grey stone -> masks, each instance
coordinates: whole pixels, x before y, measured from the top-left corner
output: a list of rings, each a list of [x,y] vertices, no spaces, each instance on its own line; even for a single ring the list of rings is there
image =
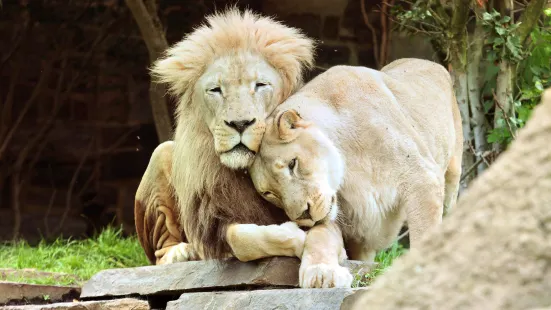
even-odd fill
[[[150,308],[148,301],[130,298],[124,298],[122,299],[94,301],[78,302],[69,302],[41,305],[32,305],[10,306],[0,307],[0,310],[107,310],[105,309],[114,310],[126,310],[130,309],[135,310],[149,310]]]
[[[250,291],[230,292],[217,292],[187,293],[182,295],[178,300],[174,301],[168,302],[166,310],[176,310],[183,309],[187,310],[210,309],[237,309],[241,310],[274,309],[326,310],[333,309],[340,309],[343,300],[351,295],[355,295],[356,292],[366,290],[362,289],[329,288],[325,289],[282,289]]]
[[[61,301],[70,300],[79,296],[80,288],[75,286],[40,285],[8,282],[0,282],[0,304],[6,304],[21,301],[45,300],[46,299],[53,301]]]
[[[260,288],[270,287],[275,288],[298,288],[298,273],[300,262],[297,258],[285,257],[274,257],[245,263],[232,259],[221,261],[214,260],[202,261],[195,261],[156,266],[105,270],[98,273],[82,286],[81,299],[115,296],[137,295],[169,295],[180,294],[189,290],[198,291],[217,290],[227,288],[235,289]],[[345,261],[344,266],[350,269],[353,274],[369,272],[373,265],[357,261]]]

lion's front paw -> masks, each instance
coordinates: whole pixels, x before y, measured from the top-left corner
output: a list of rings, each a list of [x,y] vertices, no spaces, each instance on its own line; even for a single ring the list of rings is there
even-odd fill
[[[193,250],[190,245],[190,244],[182,242],[174,246],[167,251],[160,260],[158,264],[170,264],[178,262],[186,262],[194,259]]]
[[[295,255],[299,258],[301,258],[303,253],[306,236],[306,232],[304,231],[294,222],[290,221],[279,225],[286,230],[287,236],[289,236],[293,242],[292,241],[292,245],[294,249]]]
[[[350,288],[352,283],[353,278],[348,269],[339,265],[319,264],[310,265],[302,264],[299,273],[299,283],[301,288],[329,288],[333,287]]]

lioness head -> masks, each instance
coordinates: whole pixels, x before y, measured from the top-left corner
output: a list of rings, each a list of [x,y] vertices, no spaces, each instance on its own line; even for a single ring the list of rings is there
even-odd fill
[[[273,111],[276,106],[302,84],[302,70],[312,65],[314,43],[296,29],[285,26],[269,18],[259,16],[247,11],[242,14],[235,8],[223,13],[207,17],[207,24],[197,29],[166,52],[165,57],[155,63],[152,70],[159,81],[168,83],[172,92],[181,98],[178,108],[179,115],[194,113],[201,118],[214,138],[212,145],[222,164],[233,169],[246,168],[252,163],[261,141],[265,128],[264,119]],[[189,124],[182,123],[190,117],[179,117],[177,132]]]
[[[267,200],[279,207],[284,209],[290,219],[296,221],[299,225],[309,227],[328,220],[334,220],[338,214],[337,192],[344,175],[344,163],[339,151],[326,135],[313,123],[303,119],[295,110],[287,110],[275,114],[267,120],[267,128],[259,153],[250,169],[251,177],[258,192]]]

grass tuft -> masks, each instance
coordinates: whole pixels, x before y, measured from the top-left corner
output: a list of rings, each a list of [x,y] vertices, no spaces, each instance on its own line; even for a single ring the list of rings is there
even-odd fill
[[[96,273],[104,269],[134,267],[148,265],[148,261],[136,237],[125,238],[121,236],[121,231],[113,228],[107,228],[95,237],[82,240],[58,239],[51,243],[41,242],[36,246],[31,246],[24,241],[0,244],[0,268],[12,268],[17,269],[32,268],[42,271],[65,273],[70,275],[66,277],[27,279],[13,276],[6,279],[9,281],[22,282],[36,284],[53,284],[60,285],[81,284]],[[80,280],[76,280],[71,275],[76,275]]]
[[[372,271],[364,276],[356,275],[353,281],[352,287],[365,287],[370,285],[376,277],[382,274],[389,267],[390,267],[394,260],[403,254],[408,251],[400,244],[397,240],[391,247],[383,251],[378,252],[374,261],[378,263],[376,268]]]

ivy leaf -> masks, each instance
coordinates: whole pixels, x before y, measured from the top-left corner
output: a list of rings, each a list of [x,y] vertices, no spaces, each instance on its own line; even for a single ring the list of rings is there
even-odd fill
[[[493,18],[492,14],[488,13],[489,12],[484,12],[483,15],[483,20],[487,21],[491,21]]]
[[[512,37],[507,37],[505,44],[507,48],[516,59],[522,59],[519,52],[519,48],[515,41]]]
[[[541,92],[545,91],[544,90],[544,88],[542,83],[539,79],[537,82],[536,80],[534,87],[535,85],[535,88]]]
[[[500,36],[505,35],[505,33],[508,31],[500,25],[497,26],[495,26],[495,29],[496,33],[500,35]]]
[[[483,104],[484,112],[485,114],[489,112],[492,107],[494,106],[494,102],[491,100],[486,100],[486,102],[485,100]]]
[[[489,143],[493,143],[499,140],[499,135],[494,131],[492,131],[487,137],[487,142]]]

